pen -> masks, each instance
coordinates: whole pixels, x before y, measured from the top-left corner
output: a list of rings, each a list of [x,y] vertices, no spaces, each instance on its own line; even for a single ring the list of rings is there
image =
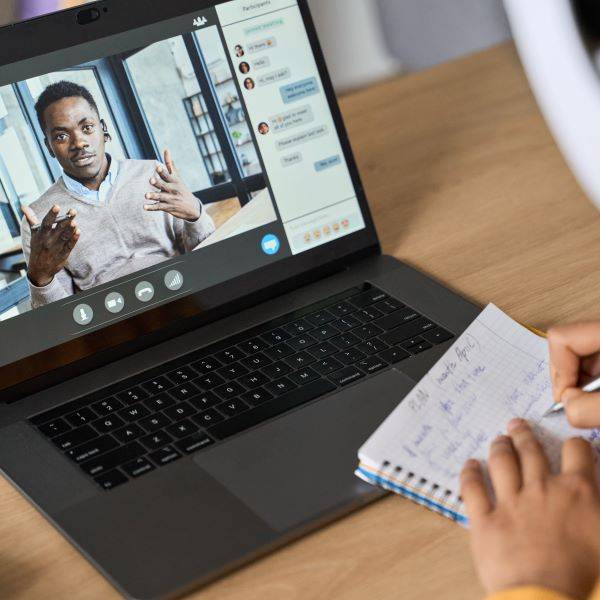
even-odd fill
[[[588,393],[594,392],[600,389],[600,376],[586,384],[582,389],[583,392]],[[564,411],[564,405],[561,401],[553,405],[545,414],[544,412],[543,418],[552,415],[560,413]]]

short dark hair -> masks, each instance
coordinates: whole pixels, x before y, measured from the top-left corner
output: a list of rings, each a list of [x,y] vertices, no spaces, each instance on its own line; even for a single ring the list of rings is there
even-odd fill
[[[38,120],[43,131],[45,131],[46,124],[44,118],[45,110],[52,104],[65,98],[78,97],[84,98],[96,112],[100,116],[98,107],[94,98],[88,89],[75,83],[63,80],[50,85],[44,90],[35,104],[35,108]]]

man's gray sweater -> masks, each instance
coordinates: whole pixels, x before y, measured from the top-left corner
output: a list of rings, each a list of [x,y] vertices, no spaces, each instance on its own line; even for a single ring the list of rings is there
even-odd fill
[[[69,191],[61,178],[30,206],[40,222],[54,205],[60,206],[60,215],[72,208],[77,210],[76,221],[82,235],[70,255],[65,268],[59,272],[46,287],[36,287],[30,282],[31,301],[34,308],[65,298],[79,291],[86,290],[152,266],[165,260],[191,251],[215,231],[214,223],[205,210],[201,208],[201,217],[195,222],[188,222],[174,217],[164,211],[148,212],[142,208],[149,202],[145,197],[146,192],[156,192],[149,180],[156,175],[156,161],[125,160],[119,162],[118,175],[105,201],[101,202],[84,198]],[[25,218],[21,226],[25,259],[29,265],[31,242],[31,230]]]

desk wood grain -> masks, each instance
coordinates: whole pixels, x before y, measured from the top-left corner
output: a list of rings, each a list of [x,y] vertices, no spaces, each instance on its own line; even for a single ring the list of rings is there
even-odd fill
[[[600,317],[600,270],[595,268],[600,254],[600,216],[581,192],[553,143],[530,93],[512,45],[502,47],[416,75],[392,81],[343,99],[342,107],[385,251],[424,270],[480,304],[493,301],[515,317],[540,328],[565,320]],[[403,499],[390,497],[325,528],[189,596],[195,600],[307,600],[339,599],[468,600],[482,596],[469,558],[467,534],[461,528]],[[0,483],[0,595],[4,598],[51,599],[112,599],[120,596],[4,479]]]

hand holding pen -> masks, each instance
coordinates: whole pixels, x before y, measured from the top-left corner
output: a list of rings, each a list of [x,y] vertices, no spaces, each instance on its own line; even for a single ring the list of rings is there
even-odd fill
[[[555,327],[549,330],[547,335],[550,353],[551,375],[555,405],[544,416],[556,414],[564,410],[571,425],[581,428],[600,427],[600,364],[600,322],[581,322],[568,325]]]

